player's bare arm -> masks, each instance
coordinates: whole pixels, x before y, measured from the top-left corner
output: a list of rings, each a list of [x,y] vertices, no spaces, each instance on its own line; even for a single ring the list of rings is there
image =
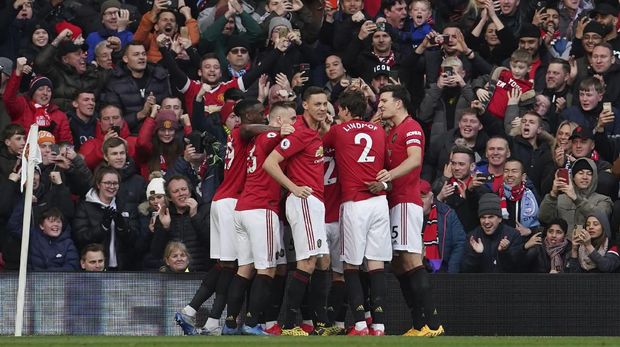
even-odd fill
[[[287,177],[282,170],[279,164],[284,160],[283,156],[274,149],[266,159],[263,165],[263,169],[271,176],[281,185],[297,197],[302,198],[308,198],[312,193],[312,188],[305,186],[298,186]]]
[[[385,169],[380,171],[377,175],[377,180],[381,182],[387,182],[392,181],[408,174],[413,170],[418,167],[422,164],[422,149],[419,147],[408,147],[407,150],[407,159],[402,162],[401,164],[389,171]]]

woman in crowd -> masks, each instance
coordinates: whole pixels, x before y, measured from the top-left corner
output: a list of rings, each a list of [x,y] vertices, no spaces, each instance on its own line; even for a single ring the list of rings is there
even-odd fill
[[[119,189],[121,177],[117,170],[109,166],[102,166],[96,170],[94,177],[94,185],[80,202],[77,207],[73,224],[73,237],[80,249],[91,243],[99,243],[105,245],[106,255],[106,269],[111,270],[124,270],[132,266],[126,262],[131,260],[135,249],[134,244],[138,228],[136,215],[126,209],[125,202],[117,197]]]
[[[564,271],[571,248],[571,242],[566,238],[568,226],[565,220],[559,219],[555,219],[550,224],[545,233],[540,232],[535,234],[525,243],[524,248],[526,250],[525,267],[525,272],[546,273],[559,273]]]
[[[184,243],[177,241],[170,241],[167,245],[164,251],[164,256],[163,258],[165,265],[160,268],[159,272],[172,273],[178,273],[189,272],[189,264],[190,260],[188,251]]]
[[[598,211],[596,211],[588,215],[585,225],[585,229],[579,228],[573,233],[573,243],[569,260],[567,267],[567,272],[575,273],[584,272],[604,272],[602,273],[615,272],[620,266],[620,258],[617,247],[611,240],[611,229],[607,215]]]

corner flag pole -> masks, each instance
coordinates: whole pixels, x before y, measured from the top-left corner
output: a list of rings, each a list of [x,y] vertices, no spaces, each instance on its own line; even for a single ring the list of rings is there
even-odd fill
[[[22,336],[25,300],[26,280],[30,230],[33,192],[33,179],[35,167],[41,160],[41,154],[37,143],[38,133],[38,126],[34,123],[30,129],[28,136],[26,145],[22,154],[22,170],[26,169],[27,174],[22,173],[21,185],[23,190],[24,178],[26,179],[26,190],[24,202],[24,208],[22,234],[20,262],[18,286],[17,299],[17,307],[15,319],[15,336]]]

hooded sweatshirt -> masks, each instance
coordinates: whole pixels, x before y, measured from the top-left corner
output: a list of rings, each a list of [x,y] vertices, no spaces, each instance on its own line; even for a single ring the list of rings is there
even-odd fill
[[[594,161],[588,158],[580,158],[572,165],[574,166],[580,161],[586,161],[592,172],[592,181],[590,185],[584,189],[580,189],[576,187],[574,179],[571,177],[577,198],[573,201],[565,194],[560,194],[556,197],[552,197],[549,193],[544,198],[540,207],[539,219],[542,223],[549,224],[554,218],[563,218],[568,224],[567,238],[572,240],[572,233],[575,225],[585,225],[586,217],[596,211],[603,213],[609,218],[612,210],[613,203],[609,197],[595,192],[597,187],[598,177],[598,172],[597,167]]]
[[[108,252],[109,256],[108,267],[115,268],[119,265],[118,264],[115,246],[116,237],[115,224],[113,219],[110,226],[110,240]],[[86,195],[85,198],[86,202],[96,203],[102,206],[107,207],[111,207],[116,209],[116,198],[113,198],[110,204],[106,204],[100,200],[95,188],[91,188]]]
[[[612,243],[612,233],[608,217],[605,213],[597,210],[586,216],[586,219],[592,216],[596,218],[600,223],[604,233],[596,239],[591,240],[595,249],[591,253],[587,254],[587,250],[582,245],[578,246],[579,254],[578,258],[570,258],[566,268],[570,272],[615,272],[620,266],[620,258],[617,246]],[[584,264],[595,268],[584,268]]]

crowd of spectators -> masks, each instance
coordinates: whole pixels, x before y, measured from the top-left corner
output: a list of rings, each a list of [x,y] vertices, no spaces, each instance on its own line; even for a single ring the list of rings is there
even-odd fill
[[[617,245],[620,228],[620,70],[619,3],[612,0],[411,0],[325,0],[0,0],[0,196],[0,269],[17,270],[24,208],[20,186],[22,153],[31,124],[39,125],[38,143],[44,160],[35,170],[28,265],[31,270],[60,271],[206,271],[215,263],[209,257],[209,205],[222,179],[229,133],[253,110],[236,108],[239,99],[258,99],[267,115],[271,104],[278,101],[295,101],[301,113],[301,95],[308,86],[323,87],[332,103],[329,114],[336,118],[338,96],[345,90],[361,90],[367,98],[366,118],[381,124],[381,112],[377,110],[379,90],[389,84],[403,84],[412,96],[408,111],[423,126],[426,140],[421,189],[426,223],[423,232],[428,268],[438,272],[616,272],[620,267]]]

